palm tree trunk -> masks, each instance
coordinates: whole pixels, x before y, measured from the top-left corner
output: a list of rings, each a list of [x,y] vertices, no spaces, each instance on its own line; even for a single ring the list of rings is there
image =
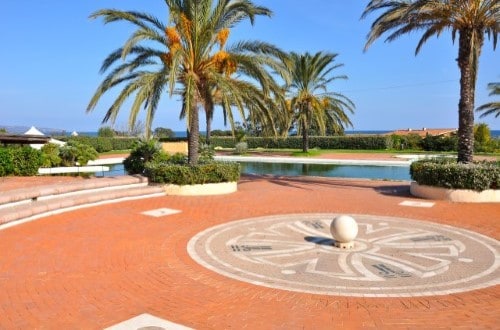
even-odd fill
[[[198,108],[195,104],[191,110],[189,118],[189,123],[188,146],[188,165],[196,165],[198,162],[199,137],[199,113]]]
[[[212,117],[211,115],[207,113],[206,122],[206,139],[205,143],[208,145],[210,145],[211,133],[211,129]]]
[[[306,153],[308,152],[309,146],[309,141],[307,125],[306,120],[302,120],[302,140],[303,152]]]
[[[472,30],[461,30],[459,38],[459,44],[458,63],[460,70],[460,93],[459,110],[458,145],[458,162],[463,163],[469,163],[473,161],[474,143],[474,136],[473,132],[474,122],[474,104],[477,64],[478,60],[474,53],[472,45]]]

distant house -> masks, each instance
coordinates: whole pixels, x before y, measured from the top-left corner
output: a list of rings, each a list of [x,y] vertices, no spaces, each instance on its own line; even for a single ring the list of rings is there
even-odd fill
[[[424,137],[428,134],[432,136],[449,136],[456,133],[459,129],[451,128],[439,128],[427,129],[429,128],[415,129],[409,128],[407,129],[402,129],[386,133],[385,135],[401,135],[403,136],[411,134],[415,134]]]

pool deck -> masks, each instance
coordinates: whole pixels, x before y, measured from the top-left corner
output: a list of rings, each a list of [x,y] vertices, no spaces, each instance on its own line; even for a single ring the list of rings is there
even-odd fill
[[[339,213],[408,218],[457,227],[482,234],[498,241],[500,237],[500,207],[499,203],[471,204],[420,200],[409,195],[409,182],[399,182],[303,177],[243,176],[239,183],[237,192],[229,195],[197,197],[163,196],[78,209],[0,230],[0,329],[138,329],[142,327],[180,329],[184,327],[198,329],[423,329],[432,328],[497,329],[500,321],[500,285],[447,295],[412,297],[379,297],[375,298],[323,295],[269,288],[240,281],[221,275],[202,266],[191,258],[187,250],[188,242],[198,233],[214,226],[241,219],[283,214]],[[54,181],[68,185],[83,179],[64,177],[0,178],[0,191],[30,187],[39,190]],[[154,217],[150,211],[163,210]]]

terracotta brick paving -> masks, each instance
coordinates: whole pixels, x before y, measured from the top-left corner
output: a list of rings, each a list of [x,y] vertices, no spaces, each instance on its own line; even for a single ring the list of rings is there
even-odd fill
[[[359,180],[304,178],[244,177],[240,182],[238,192],[226,196],[192,197],[168,196],[93,207],[52,216],[0,231],[0,329],[101,329],[143,313],[148,313],[189,327],[203,329],[281,329],[383,328],[394,329],[451,328],[498,329],[500,322],[500,286],[453,295],[410,298],[357,298],[307,294],[261,287],[227,278],[202,267],[189,257],[185,247],[192,236],[209,227],[234,220],[273,214],[323,212],[396,216],[442,223],[473,230],[496,239],[500,236],[500,204],[457,204],[438,202],[431,209],[398,206],[403,200],[417,200],[409,196],[407,183]],[[146,216],[140,212],[166,207],[183,211],[178,214],[157,218]]]

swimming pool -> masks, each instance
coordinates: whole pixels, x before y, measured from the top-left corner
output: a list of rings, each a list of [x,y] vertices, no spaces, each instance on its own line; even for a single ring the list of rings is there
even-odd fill
[[[348,165],[330,164],[312,164],[272,163],[250,162],[241,162],[242,173],[249,174],[267,174],[289,176],[311,176],[330,177],[353,178],[379,179],[396,180],[411,180],[409,172],[409,167],[405,166]]]
[[[266,174],[288,176],[311,176],[330,177],[353,178],[379,179],[392,180],[410,180],[409,170],[408,166],[355,165],[337,164],[314,164],[306,163],[248,162],[240,162],[242,170],[241,174]],[[116,176],[125,175],[123,164],[109,165],[110,170],[106,172],[98,172],[95,176]]]

